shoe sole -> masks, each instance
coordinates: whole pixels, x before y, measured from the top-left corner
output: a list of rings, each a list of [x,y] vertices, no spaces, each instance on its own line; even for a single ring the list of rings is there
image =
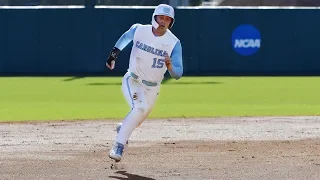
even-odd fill
[[[113,159],[116,163],[117,162],[121,161],[121,159],[116,159],[118,158],[112,157],[109,153],[109,158]]]

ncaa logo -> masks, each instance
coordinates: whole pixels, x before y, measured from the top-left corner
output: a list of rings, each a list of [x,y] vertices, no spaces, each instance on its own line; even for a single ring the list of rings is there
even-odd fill
[[[170,14],[170,8],[166,7],[163,7],[163,12],[166,14]]]
[[[233,32],[232,37],[232,45],[234,50],[241,55],[245,56],[249,56],[255,53],[260,49],[261,43],[261,36],[259,30],[257,29],[253,26],[248,24],[238,26]]]

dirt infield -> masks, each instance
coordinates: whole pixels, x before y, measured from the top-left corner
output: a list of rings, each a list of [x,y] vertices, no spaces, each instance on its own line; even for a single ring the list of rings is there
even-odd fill
[[[315,180],[320,179],[320,117],[254,117],[248,118],[242,117],[239,118],[183,119],[161,120],[146,120],[142,126],[135,130],[129,142],[129,148],[122,162],[116,163],[108,158],[108,152],[115,138],[116,133],[115,128],[118,121],[101,120],[83,121],[60,121],[36,123],[0,123],[0,180],[10,179],[37,180],[43,179],[66,180],[77,180],[136,179],[146,180],[159,179],[238,179],[246,180],[250,179],[269,180],[281,179],[300,180]]]

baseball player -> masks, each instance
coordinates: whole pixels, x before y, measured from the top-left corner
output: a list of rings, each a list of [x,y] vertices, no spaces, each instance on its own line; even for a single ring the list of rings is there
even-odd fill
[[[133,40],[133,44],[131,52],[128,71],[124,76],[122,80],[122,92],[129,105],[131,110],[122,122],[118,124],[116,141],[109,153],[109,157],[117,162],[121,160],[125,146],[135,128],[139,127],[151,112],[159,93],[161,83],[167,70],[168,70],[171,76],[177,80],[182,77],[183,72],[182,57],[182,49],[180,41],[169,29],[173,26],[175,20],[174,17],[174,9],[170,6],[165,4],[161,4],[156,7],[152,16],[152,24],[149,25],[135,24],[120,37],[111,51],[106,63],[106,65],[110,70],[114,69],[116,60],[122,50]]]

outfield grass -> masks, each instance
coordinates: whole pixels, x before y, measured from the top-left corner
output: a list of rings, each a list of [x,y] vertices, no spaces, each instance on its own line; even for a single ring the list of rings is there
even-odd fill
[[[320,77],[184,77],[177,81],[172,79],[163,84],[160,93],[159,98],[153,111],[150,115],[151,118],[182,117],[238,116],[264,116],[268,115],[277,116],[320,115]],[[106,77],[89,77],[83,78],[61,77],[0,77],[0,120],[5,121],[38,120],[63,120],[82,119],[123,118],[127,113],[130,110],[121,93],[121,77],[112,78]]]

